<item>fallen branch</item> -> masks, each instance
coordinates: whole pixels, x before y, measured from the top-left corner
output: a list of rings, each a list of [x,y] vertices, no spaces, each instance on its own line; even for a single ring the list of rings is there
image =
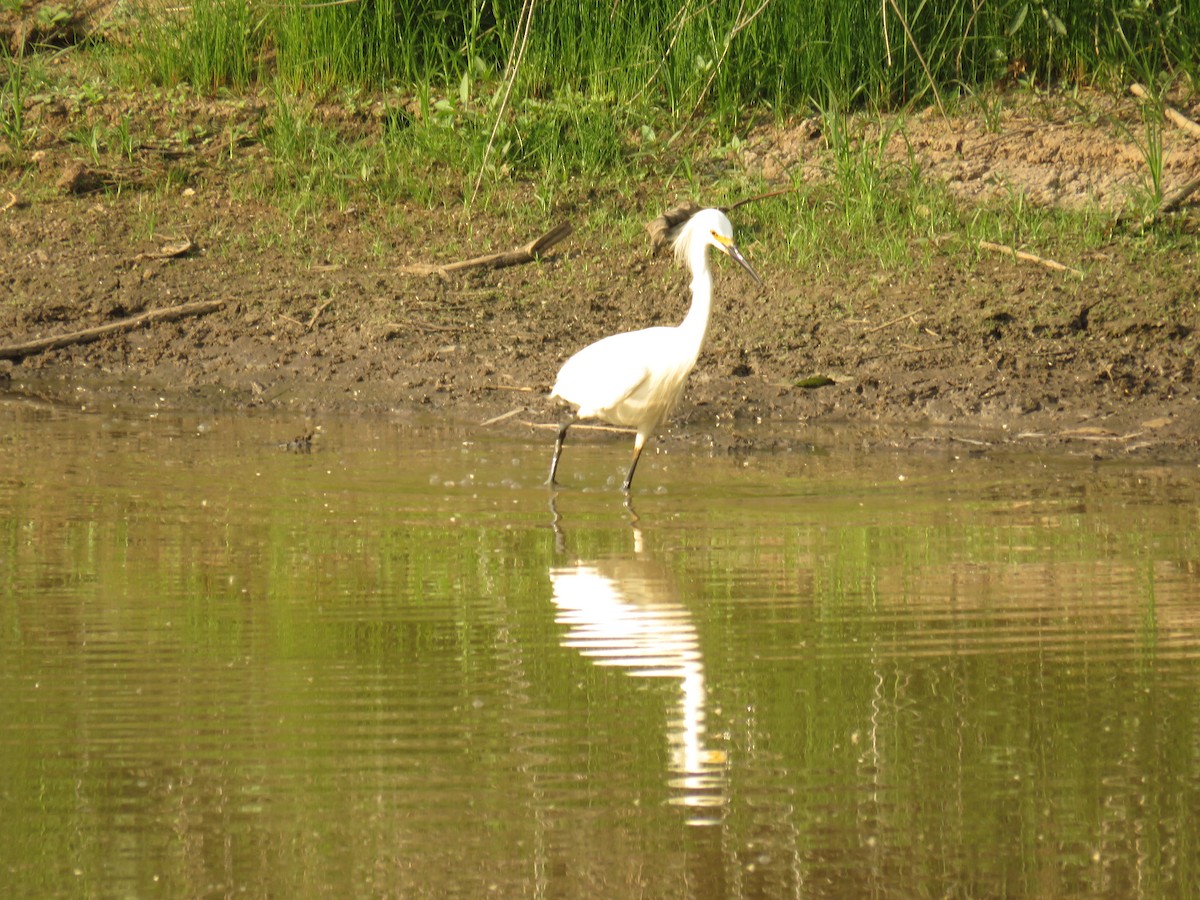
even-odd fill
[[[1019,251],[1014,248],[980,239],[978,245],[981,249],[1010,255],[1015,259],[1035,263],[1054,270],[1066,272],[1083,277],[1083,271],[1065,265],[1053,260],[1023,251]]]
[[[1162,115],[1178,127],[1186,131],[1196,138],[1200,138],[1200,125],[1186,116],[1176,109],[1164,103]],[[1130,92],[1141,99],[1146,100],[1151,99],[1147,90],[1137,82],[1130,85]]]
[[[185,236],[184,238],[170,240],[155,251],[140,253],[133,257],[133,261],[167,259],[177,258],[185,256],[192,252],[196,247],[195,243],[189,238]]]
[[[1141,430],[1124,434],[1117,434],[1097,429],[1079,428],[1060,431],[1057,436],[1070,439],[1098,442],[1109,442],[1128,441],[1143,436],[1146,432]]]
[[[321,314],[333,303],[333,298],[327,300],[317,308],[311,315],[306,325],[306,329],[311,331],[312,330]]]
[[[0,347],[0,359],[17,359],[76,344],[91,342],[108,335],[134,330],[148,324],[172,321],[188,317],[204,315],[221,309],[226,303],[224,299],[195,302],[167,308],[148,311],[135,316],[87,329],[13,345]]]
[[[521,406],[513,409],[508,412],[490,418],[480,423],[480,427],[486,427],[508,419],[516,415],[526,411],[526,407]]]
[[[761,6],[744,19],[741,12],[745,9],[745,1],[741,6],[738,13],[736,22],[725,39],[721,55],[716,64],[711,66],[710,76],[699,94],[689,118],[695,118],[716,78],[723,70],[723,65],[737,34],[749,26],[765,9],[769,4],[771,0],[762,0]]]
[[[1144,217],[1141,222],[1141,228],[1149,228],[1162,218],[1179,207],[1187,199],[1200,188],[1200,177],[1197,177],[1163,196],[1158,207],[1152,212]],[[1123,220],[1119,219],[1117,223],[1121,224]]]
[[[1200,188],[1200,175],[1175,189],[1163,195],[1157,208],[1143,217],[1140,221],[1140,228],[1148,229],[1161,219],[1178,208],[1194,193]],[[1122,227],[1128,225],[1135,214],[1129,210],[1120,214],[1115,221],[1115,226]]]
[[[603,425],[593,425],[578,423],[571,425],[572,430],[576,430],[602,432],[622,434],[633,434],[635,429]],[[535,429],[557,429],[561,427],[558,423],[536,423],[523,420],[519,423]]]
[[[488,390],[526,392],[530,393],[537,392],[537,388],[513,385],[485,384],[482,389]]]
[[[413,328],[428,332],[457,333],[465,329],[463,326],[453,325],[443,325],[417,320],[409,320],[406,322],[390,322],[385,325],[385,328],[398,332],[403,332]]]
[[[1174,210],[1179,206],[1200,187],[1200,177],[1197,177],[1165,195],[1154,216],[1161,216]]]
[[[703,208],[692,200],[686,200],[646,224],[645,228],[650,235],[652,252],[674,241],[683,225]],[[728,206],[718,207],[723,213],[728,213],[744,205],[793,192],[794,188],[790,186],[741,199]]]
[[[918,311],[912,311],[882,324],[865,330],[863,334],[871,334],[888,328],[901,323],[916,316]]]
[[[892,8],[901,25],[907,39],[926,76],[928,86],[934,97],[939,110],[944,120],[948,121],[948,116],[937,88],[937,84],[915,38],[910,29],[908,23],[895,0],[885,0]],[[886,6],[881,7],[886,11]]]
[[[507,251],[485,255],[447,264],[415,264],[401,267],[399,271],[408,274],[424,276],[436,275],[444,277],[452,273],[474,268],[492,268],[497,269],[535,261],[552,247],[570,235],[574,228],[568,223],[562,223],[546,233],[522,247]]]

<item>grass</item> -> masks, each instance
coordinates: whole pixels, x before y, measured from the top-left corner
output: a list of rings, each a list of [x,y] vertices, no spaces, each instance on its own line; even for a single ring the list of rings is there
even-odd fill
[[[25,108],[30,78],[29,68],[23,50],[14,56],[0,58],[0,69],[3,73],[3,82],[0,86],[0,135],[9,145],[13,152],[20,153],[33,138],[32,129],[25,113]]]
[[[1135,69],[1196,71],[1196,47],[1200,42],[1200,10],[1184,4],[1162,8],[1134,0],[1065,0],[1054,5],[1016,1],[969,5],[953,0],[864,4],[843,0],[777,0],[716,4],[702,0],[616,3],[599,10],[565,0],[543,0],[535,5],[519,73],[518,95],[545,99],[563,90],[628,105],[647,100],[675,115],[690,115],[699,108],[730,121],[749,104],[792,109],[825,92],[886,105],[907,102],[958,87],[985,84],[1016,72],[1044,83],[1104,72],[1118,78]],[[274,71],[293,89],[320,89],[353,83],[375,88],[429,84],[457,85],[464,77],[501,79],[524,36],[523,4],[484,4],[462,0],[375,0],[369,3],[261,5],[247,0],[197,0],[190,18],[144,7],[140,45],[148,77],[163,81],[182,77],[200,85],[224,83],[237,87],[267,74],[262,60],[274,53]]]
[[[803,265],[830,266],[866,255],[893,269],[915,265],[947,240],[990,240],[1052,251],[1071,243],[1074,256],[1107,240],[1102,216],[1034,208],[1019,191],[987,206],[965,210],[940,186],[923,179],[913,158],[893,155],[909,114],[927,104],[975,109],[993,134],[1003,131],[1007,100],[992,87],[996,79],[1021,82],[1028,97],[1055,80],[1124,82],[1133,76],[1153,87],[1140,130],[1128,133],[1145,160],[1145,191],[1131,202],[1152,207],[1163,194],[1162,97],[1168,83],[1181,84],[1197,72],[1200,12],[1178,6],[1162,12],[1133,0],[1067,0],[1053,7],[1034,3],[965,4],[949,2],[858,4],[842,0],[793,0],[716,4],[700,0],[611,4],[600,14],[564,0],[537,3],[520,66],[511,65],[522,36],[521,4],[379,0],[337,4],[263,4],[248,0],[198,0],[183,12],[145,5],[132,20],[128,42],[111,42],[101,69],[125,91],[156,92],[167,114],[197,97],[257,96],[265,110],[257,121],[233,120],[214,136],[181,111],[170,140],[194,152],[211,137],[230,166],[242,166],[236,188],[312,220],[321,209],[369,204],[498,210],[509,220],[537,225],[571,210],[620,223],[627,238],[663,196],[728,202],[764,189],[738,162],[749,123],[816,112],[822,125],[823,177],[742,217],[774,237],[762,251]],[[146,123],[127,113],[102,120],[86,112],[94,103],[71,102],[72,122],[63,132],[99,166],[109,157],[133,164]],[[29,59],[5,56],[0,96],[0,134],[15,153],[32,142]],[[99,91],[94,78],[61,81],[58,92]],[[247,145],[263,149],[266,163],[241,163]],[[163,175],[174,183],[188,175],[178,166]]]
[[[189,83],[201,89],[214,90],[220,87],[245,88],[259,78],[261,59],[270,36],[267,27],[268,21],[251,0],[197,0],[182,9],[145,6],[136,20],[136,32],[131,46],[135,61],[142,77],[151,82],[166,85]]]

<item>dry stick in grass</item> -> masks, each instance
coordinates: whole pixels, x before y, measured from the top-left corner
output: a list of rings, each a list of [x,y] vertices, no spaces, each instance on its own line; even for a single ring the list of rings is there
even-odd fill
[[[1057,271],[1064,271],[1081,277],[1085,274],[1081,270],[1070,267],[1056,261],[1023,251],[1019,251],[1014,248],[980,239],[978,246],[982,249],[1009,255],[1016,259],[1035,263]]]
[[[650,236],[652,251],[656,251],[661,247],[671,243],[677,235],[681,226],[702,209],[697,203],[687,200],[670,209],[646,224],[646,229]],[[723,213],[728,213],[744,205],[793,192],[793,186],[770,191],[739,200],[728,206],[718,207]]]
[[[1157,217],[1172,211],[1180,205],[1193,193],[1200,188],[1200,177],[1197,177],[1165,195],[1155,215]]]
[[[905,33],[906,37],[926,75],[929,86],[943,119],[949,118],[942,102],[934,79],[927,63],[909,28],[908,24],[900,10],[895,0],[885,0],[892,8],[900,22]],[[886,35],[886,22],[884,28]]]
[[[1147,229],[1159,219],[1177,208],[1200,187],[1200,177],[1196,177],[1172,191],[1164,194],[1157,209],[1142,219],[1141,226]],[[1163,115],[1177,126],[1195,137],[1200,139],[1200,125],[1185,116],[1169,105],[1163,104]],[[1149,100],[1150,96],[1147,90],[1140,84],[1132,83],[1129,90],[1140,99]]]
[[[456,333],[464,330],[464,326],[456,325],[443,325],[417,320],[409,320],[405,322],[392,322],[386,323],[385,327],[394,331],[402,332],[412,328],[428,332],[433,332]]]
[[[1175,210],[1194,193],[1200,188],[1200,175],[1175,189],[1163,195],[1159,205],[1154,211],[1144,217],[1141,221],[1141,228],[1149,228],[1165,215]],[[1128,213],[1124,213],[1115,220],[1117,225],[1126,225],[1131,217]]]
[[[188,317],[204,315],[219,310],[227,303],[225,299],[189,303],[163,309],[153,310],[128,318],[83,330],[8,346],[0,347],[0,359],[18,359],[67,346],[94,341],[107,335],[129,331],[151,323],[172,321]]]
[[[1163,103],[1163,113],[1165,117],[1178,127],[1186,131],[1196,138],[1200,138],[1200,125],[1169,105]],[[1146,100],[1151,99],[1148,91],[1141,84],[1134,82],[1130,87],[1130,92],[1141,99]]]
[[[518,73],[526,51],[531,27],[532,15],[536,0],[523,0],[516,30],[521,36],[519,44],[515,43],[511,49],[506,67],[506,81],[503,94],[485,150],[478,175],[468,205],[468,210],[472,207],[480,189],[488,161]]]
[[[561,223],[546,233],[522,247],[507,251],[485,255],[462,261],[446,264],[416,264],[402,267],[398,270],[404,273],[424,276],[435,275],[445,276],[455,272],[473,268],[500,268],[534,261],[556,244],[571,234],[573,229],[569,223]]]
[[[772,0],[764,0],[756,10],[747,16],[743,16],[746,6],[746,0],[742,1],[735,19],[735,23],[725,41],[720,58],[712,68],[709,76],[699,95],[691,113],[691,117],[695,117],[723,64],[731,48],[734,39],[738,33],[748,27],[764,10]]]
[[[319,306],[311,315],[307,323],[306,328],[308,330],[312,330],[318,319],[325,310],[335,301],[331,298]]]

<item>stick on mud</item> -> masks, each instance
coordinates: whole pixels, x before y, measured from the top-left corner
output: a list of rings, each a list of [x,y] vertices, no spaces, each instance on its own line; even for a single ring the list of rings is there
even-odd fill
[[[1023,251],[1019,251],[1014,248],[984,240],[980,240],[978,246],[982,249],[1009,255],[1018,260],[1035,263],[1054,270],[1067,272],[1082,277],[1084,274],[1082,270],[1070,267],[1054,260]]]
[[[425,276],[434,275],[446,276],[452,273],[474,268],[502,268],[534,261],[572,233],[573,227],[568,223],[561,223],[554,228],[524,246],[507,251],[489,254],[447,264],[415,264],[401,267],[399,271],[409,274]]]
[[[108,335],[134,330],[148,324],[170,321],[207,314],[225,307],[226,300],[221,299],[190,303],[146,312],[135,316],[91,328],[17,344],[0,347],[0,359],[20,359],[47,351],[72,345],[91,342]]]
[[[1169,105],[1163,103],[1163,115],[1178,127],[1188,132],[1192,137],[1200,138],[1200,125]],[[1140,84],[1135,82],[1130,85],[1130,92],[1141,99],[1150,100],[1149,92]]]

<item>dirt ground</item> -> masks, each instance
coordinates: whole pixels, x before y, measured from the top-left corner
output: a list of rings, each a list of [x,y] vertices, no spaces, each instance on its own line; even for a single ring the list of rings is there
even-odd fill
[[[0,166],[0,346],[119,321],[142,312],[200,300],[225,300],[221,310],[0,362],[0,377],[10,391],[82,405],[169,403],[181,407],[272,408],[295,413],[298,427],[331,414],[419,416],[431,411],[470,427],[510,414],[486,428],[531,434],[531,423],[553,423],[562,414],[544,399],[559,365],[576,350],[607,333],[680,320],[686,308],[686,276],[644,239],[600,238],[586,198],[561,210],[577,231],[540,263],[438,278],[403,274],[399,267],[519,246],[533,237],[492,214],[467,223],[454,207],[411,206],[399,217],[368,208],[305,214],[306,254],[278,235],[290,229],[288,215],[229,186],[245,167],[268,164],[261,146],[192,145],[179,182],[162,186],[161,167],[181,165],[167,129],[141,142],[131,160],[99,167],[68,133],[81,111],[47,100],[29,110],[39,125],[30,167]],[[1196,370],[1200,267],[1196,246],[1145,266],[1155,240],[1149,236],[1137,246],[1060,259],[1082,276],[970,247],[933,254],[931,263],[893,274],[873,264],[801,266],[757,263],[766,285],[760,290],[732,266],[718,265],[716,306],[706,348],[662,440],[736,452],[794,448],[846,433],[869,446],[974,449],[1005,445],[1105,456],[1192,457],[1200,448],[1200,393]],[[890,152],[915,161],[924,177],[942,179],[965,204],[1021,193],[1033,204],[1121,209],[1144,176],[1145,163],[1129,133],[1062,97],[996,114],[922,115],[890,139]],[[745,140],[740,163],[771,181],[820,178],[829,168],[813,121],[759,126]],[[186,123],[218,136],[262,114],[254,102],[191,100]],[[1180,184],[1200,174],[1200,140],[1171,127],[1165,134],[1164,184]],[[746,255],[763,257],[772,235],[756,230],[752,206],[733,214]],[[1200,212],[1190,201],[1172,225],[1195,235]],[[93,118],[136,101],[110,96],[87,107]],[[1135,109],[1120,98],[1089,97],[1089,108]],[[645,198],[647,220],[680,198]],[[178,257],[170,245],[186,236],[195,243]],[[1181,112],[1196,119],[1200,104],[1183,102]]]

